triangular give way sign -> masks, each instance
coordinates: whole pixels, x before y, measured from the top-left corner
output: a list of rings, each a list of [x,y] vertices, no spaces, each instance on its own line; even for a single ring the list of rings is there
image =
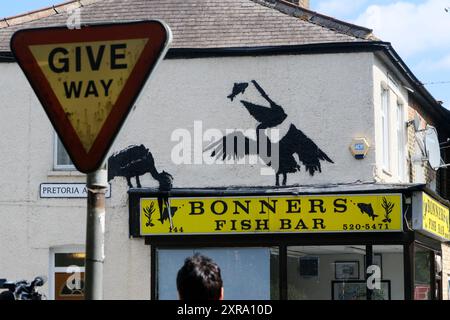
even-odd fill
[[[171,33],[169,27],[161,21],[153,20],[123,23],[86,25],[78,29],[69,29],[65,27],[55,27],[19,30],[11,38],[11,49],[19,65],[20,65],[77,169],[85,173],[93,172],[100,167],[109,149],[145,83],[159,61],[164,57],[171,39]]]

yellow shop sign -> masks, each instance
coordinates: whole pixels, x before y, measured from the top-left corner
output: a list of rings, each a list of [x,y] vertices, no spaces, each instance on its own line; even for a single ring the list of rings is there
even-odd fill
[[[418,192],[413,194],[413,228],[422,232],[434,238],[441,240],[450,240],[449,210],[448,207],[435,200],[423,192]]]
[[[370,195],[309,195],[305,196],[289,195],[284,196],[204,197],[173,197],[166,201],[155,198],[140,198],[140,234],[144,236],[149,235],[190,234],[232,234],[265,233],[358,232],[373,232],[402,231],[402,194],[372,194]]]

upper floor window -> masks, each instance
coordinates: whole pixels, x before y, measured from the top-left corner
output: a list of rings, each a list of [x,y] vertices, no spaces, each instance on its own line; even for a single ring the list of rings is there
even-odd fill
[[[57,170],[75,170],[75,168],[67,152],[57,134],[55,132],[54,153],[54,169]]]
[[[397,165],[398,169],[398,175],[400,180],[404,180],[405,176],[405,163],[406,159],[405,152],[405,130],[404,109],[403,102],[399,101],[397,103],[397,149],[398,153],[397,157],[398,161]]]
[[[383,169],[390,171],[390,139],[389,126],[390,122],[389,115],[390,111],[389,100],[389,92],[388,88],[383,87],[381,93],[381,112],[382,134],[382,145],[383,165]]]

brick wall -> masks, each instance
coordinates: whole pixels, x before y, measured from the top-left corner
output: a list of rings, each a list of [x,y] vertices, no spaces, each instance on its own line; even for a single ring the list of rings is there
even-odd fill
[[[409,172],[410,183],[415,181],[416,174],[414,166],[412,163],[411,158],[414,154],[416,143],[414,126],[410,125],[407,132],[408,138],[408,161],[407,167]],[[419,116],[420,121],[420,125],[419,129],[425,129],[427,124],[433,125],[431,119],[425,117],[423,112],[419,104],[412,99],[411,98],[409,102],[408,113],[408,121],[413,120],[416,114]],[[424,169],[425,182],[428,184],[432,181],[436,179],[436,171],[431,168],[427,161],[423,163]],[[439,179],[436,184],[436,191],[439,192],[440,188]]]
[[[414,154],[415,144],[415,131],[414,126],[411,125],[407,127],[407,160],[407,170],[409,178],[409,182],[413,182],[415,179],[415,169],[411,159]],[[416,112],[413,108],[409,107],[408,108],[408,121],[413,120]]]

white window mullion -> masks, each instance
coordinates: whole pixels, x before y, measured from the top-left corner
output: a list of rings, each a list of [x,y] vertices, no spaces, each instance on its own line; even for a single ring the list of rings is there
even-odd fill
[[[389,91],[383,88],[381,94],[381,109],[382,131],[382,143],[383,165],[383,169],[389,172],[391,168],[390,163],[390,132],[389,134],[390,121],[389,112],[390,114],[389,101]]]
[[[404,111],[403,104],[399,101],[397,104],[397,142],[398,158],[398,175],[401,181],[403,181],[405,177],[405,160],[406,162],[405,155],[405,130]]]

